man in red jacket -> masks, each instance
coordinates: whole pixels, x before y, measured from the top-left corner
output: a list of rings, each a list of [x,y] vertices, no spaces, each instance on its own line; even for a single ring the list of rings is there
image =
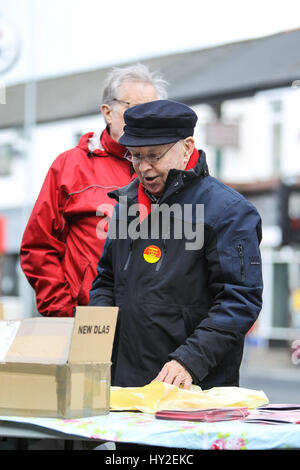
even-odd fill
[[[110,191],[126,185],[136,176],[129,161],[124,158],[127,149],[117,142],[123,131],[123,113],[131,106],[166,97],[166,81],[142,64],[113,69],[106,82],[104,89],[101,110],[107,125],[102,133],[88,133],[82,136],[77,146],[59,155],[51,165],[30,217],[22,239],[20,255],[21,266],[29,282],[35,291],[38,312],[45,316],[73,316],[76,305],[87,305],[89,300],[89,292],[92,282],[96,275],[96,269],[105,241],[108,222],[113,210],[113,203],[106,193]]]

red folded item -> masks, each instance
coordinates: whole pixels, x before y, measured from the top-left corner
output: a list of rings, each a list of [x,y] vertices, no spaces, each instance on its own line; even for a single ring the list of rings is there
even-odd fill
[[[234,408],[222,408],[208,409],[187,411],[171,410],[167,410],[159,411],[154,414],[157,419],[178,420],[183,420],[201,422],[213,422],[220,421],[237,420],[241,420],[249,415],[249,411],[247,407],[238,407]]]

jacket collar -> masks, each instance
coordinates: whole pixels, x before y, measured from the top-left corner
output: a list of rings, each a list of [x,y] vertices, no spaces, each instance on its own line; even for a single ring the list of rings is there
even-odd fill
[[[87,152],[89,156],[101,156],[103,157],[112,156],[120,158],[124,158],[126,152],[126,148],[111,138],[107,127],[103,132],[99,133],[100,132],[92,133],[94,132],[87,133],[80,138],[78,145],[78,147]]]
[[[208,166],[206,160],[206,155],[204,151],[201,150],[197,151],[197,149],[195,154],[195,151],[194,151],[186,168],[184,171],[178,170],[172,170],[170,171],[178,172],[186,176],[184,178],[204,177],[209,175],[209,171]]]
[[[124,157],[126,153],[126,148],[113,139],[112,138],[109,133],[108,128],[106,128],[103,132],[100,139],[102,145],[108,154],[119,157],[120,158],[124,158]]]

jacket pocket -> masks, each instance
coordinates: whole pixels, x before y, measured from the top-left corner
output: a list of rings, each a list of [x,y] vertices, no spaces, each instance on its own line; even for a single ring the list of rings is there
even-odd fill
[[[186,328],[180,305],[168,303],[147,302],[140,304],[138,310],[132,314],[135,307],[126,307],[126,312],[122,311],[124,315],[124,320],[123,325],[125,325],[126,331],[131,331],[134,338],[137,334],[140,339],[138,341],[149,345],[150,350],[153,349],[153,339],[155,339],[156,354],[166,358],[166,357],[186,340],[187,336]]]
[[[202,305],[202,307],[197,305],[196,306],[192,305],[187,305],[189,306],[183,306],[181,310],[184,323],[187,335],[188,336],[190,336],[195,330],[200,323],[207,315],[208,309],[204,311]]]
[[[239,258],[240,272],[240,276],[242,281],[245,281],[246,279],[245,263],[244,248],[242,243],[240,241],[237,245],[237,250]]]
[[[71,294],[73,299],[77,300],[81,291],[83,291],[83,287],[86,276],[89,266],[89,262],[84,258],[74,257],[72,251],[68,250],[65,257],[63,261],[63,266],[66,280],[70,288]]]
[[[129,249],[128,253],[125,263],[123,267],[123,271],[127,271],[127,270],[129,266],[132,255],[133,247],[133,241],[131,238],[130,243]]]
[[[165,254],[166,256],[167,248],[167,244],[166,239],[163,239],[163,243],[162,247],[161,256],[158,262],[157,262],[155,270],[158,271],[159,271],[164,260]]]
[[[234,252],[232,262],[232,280],[235,282],[240,282],[248,285],[253,287],[257,286],[261,284],[261,259],[260,252],[258,246],[251,242],[251,238],[243,238],[235,241],[234,246]]]
[[[230,252],[228,254],[228,266],[229,270],[227,272],[229,281],[234,284],[245,283],[247,279],[248,272],[247,265],[247,251],[248,253],[247,244],[247,239],[237,239],[239,240],[234,240],[230,248]]]
[[[77,294],[77,297],[78,305],[88,305],[89,301],[89,292],[91,288],[93,279],[94,277],[91,271],[91,267],[89,263],[87,263],[84,268],[82,272],[81,281],[79,290]]]

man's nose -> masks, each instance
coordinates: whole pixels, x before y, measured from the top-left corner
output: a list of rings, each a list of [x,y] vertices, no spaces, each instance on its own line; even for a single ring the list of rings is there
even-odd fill
[[[145,172],[150,169],[152,168],[152,166],[145,158],[141,158],[140,162],[139,163],[139,169],[141,172]]]

